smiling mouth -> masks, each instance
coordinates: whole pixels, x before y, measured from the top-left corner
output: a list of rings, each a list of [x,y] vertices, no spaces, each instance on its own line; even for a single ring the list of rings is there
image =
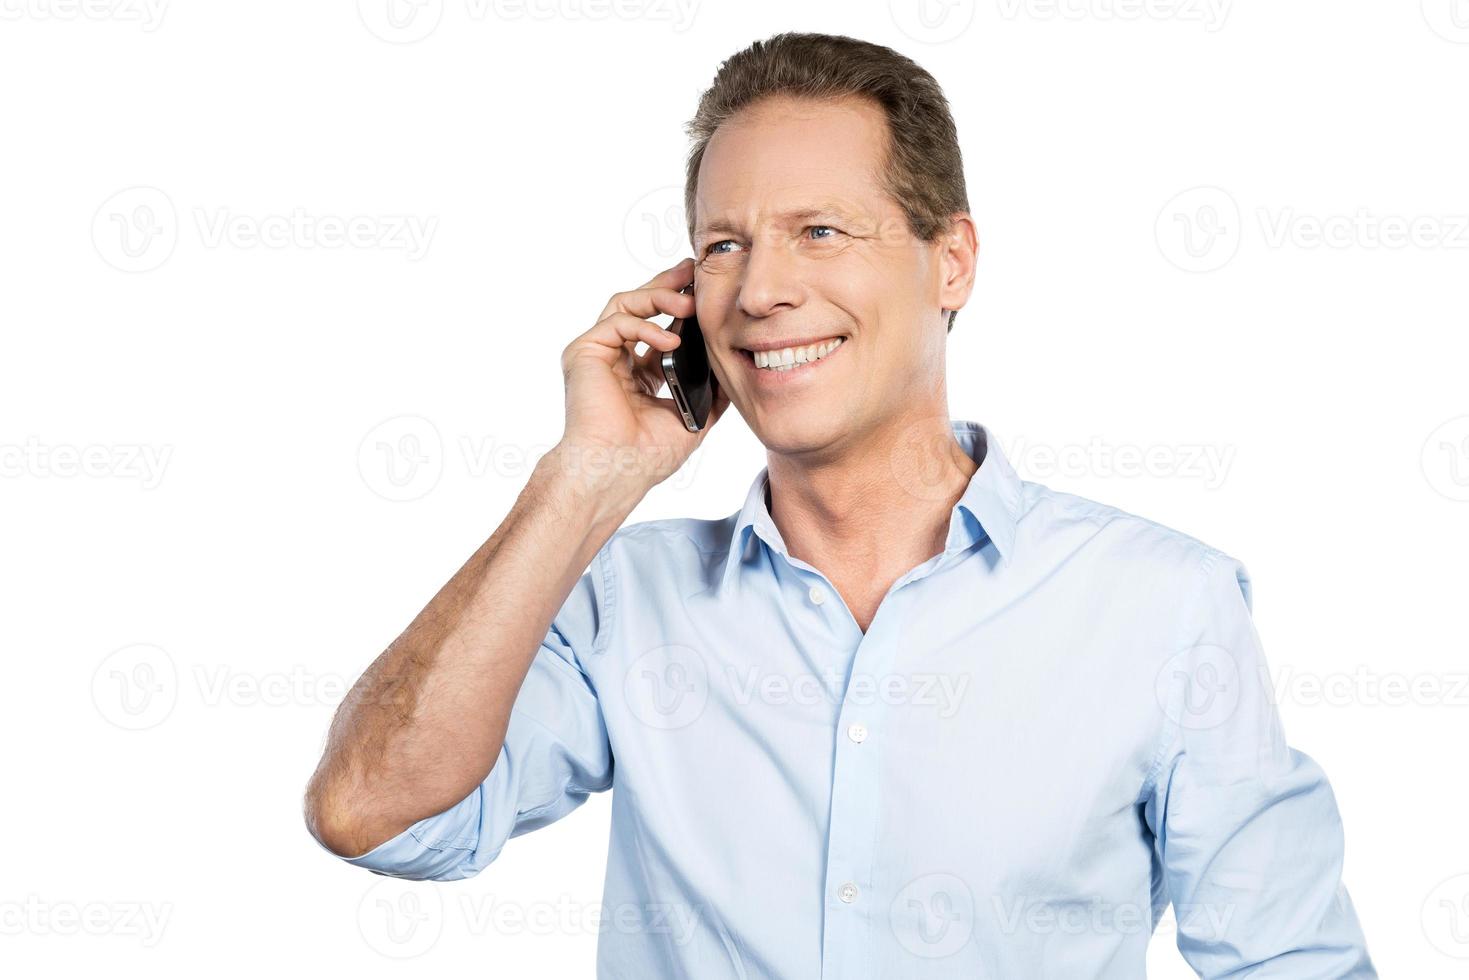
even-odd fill
[[[740,351],[755,368],[761,371],[782,372],[818,362],[833,353],[843,345],[847,338],[842,335],[807,345],[769,350],[754,351],[741,348]]]

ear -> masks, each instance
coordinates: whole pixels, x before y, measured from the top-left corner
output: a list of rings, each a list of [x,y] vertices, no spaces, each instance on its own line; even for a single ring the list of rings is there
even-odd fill
[[[958,212],[951,216],[951,227],[939,239],[940,250],[938,255],[941,273],[939,300],[941,308],[945,311],[958,310],[964,306],[972,291],[976,268],[978,251],[977,230],[971,216],[966,212]]]

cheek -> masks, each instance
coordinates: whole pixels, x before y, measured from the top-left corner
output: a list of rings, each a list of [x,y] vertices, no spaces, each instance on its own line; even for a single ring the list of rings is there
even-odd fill
[[[922,391],[930,389],[943,377],[943,351],[935,351],[925,337],[920,337],[915,324],[896,319],[884,318],[877,329],[869,329],[865,337],[868,342],[862,345],[865,357],[873,361],[869,368],[870,376],[886,379],[885,384]]]
[[[697,266],[698,291],[708,292],[714,289],[722,290],[726,288],[725,284],[738,277],[741,266],[742,253],[711,253],[700,261]]]

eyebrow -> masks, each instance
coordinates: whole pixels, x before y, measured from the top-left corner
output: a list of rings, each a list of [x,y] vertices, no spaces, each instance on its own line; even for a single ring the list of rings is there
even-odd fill
[[[842,220],[850,220],[850,215],[843,207],[835,203],[826,203],[815,206],[786,211],[776,216],[776,221],[787,225],[819,218],[830,218]],[[735,232],[739,230],[735,222],[728,218],[720,217],[712,219],[695,229],[696,238],[710,234]]]

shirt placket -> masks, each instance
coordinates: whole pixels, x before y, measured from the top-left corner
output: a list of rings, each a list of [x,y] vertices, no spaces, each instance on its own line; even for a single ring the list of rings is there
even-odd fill
[[[882,699],[883,680],[892,674],[912,590],[901,591],[936,570],[947,556],[935,556],[895,582],[881,601],[864,635],[841,596],[819,570],[786,554],[778,544],[774,548],[805,587],[803,600],[823,611],[822,619],[834,633],[845,625],[861,636],[847,672],[837,717],[823,899],[822,980],[849,980],[870,975],[876,952],[873,941],[877,930],[888,928],[888,908],[879,905],[872,886],[877,854],[882,791],[882,756],[889,712],[895,710]],[[865,687],[854,688],[855,678],[866,678]]]

